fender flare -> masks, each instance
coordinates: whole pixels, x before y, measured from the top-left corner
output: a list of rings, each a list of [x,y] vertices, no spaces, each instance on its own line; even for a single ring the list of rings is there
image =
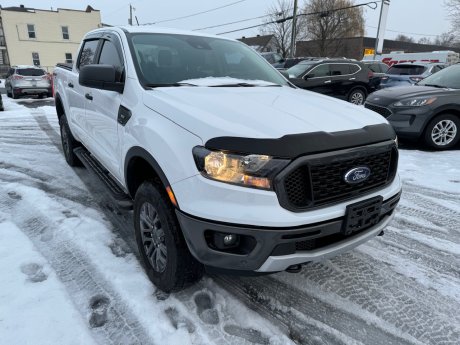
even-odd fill
[[[162,183],[165,188],[171,186],[165,174],[160,166],[153,156],[149,152],[139,146],[135,146],[130,148],[126,154],[124,164],[124,174],[125,184],[128,190],[129,190],[128,176],[128,172],[129,164],[133,158],[141,158],[147,162],[158,176]]]

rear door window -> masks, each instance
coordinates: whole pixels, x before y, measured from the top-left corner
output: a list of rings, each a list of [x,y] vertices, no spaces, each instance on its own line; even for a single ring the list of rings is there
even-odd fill
[[[332,76],[337,76],[346,75],[350,74],[350,65],[348,64],[330,64],[330,72]]]
[[[424,73],[426,71],[427,67],[418,65],[395,65],[395,66],[390,67],[386,74],[395,75],[420,75]]]

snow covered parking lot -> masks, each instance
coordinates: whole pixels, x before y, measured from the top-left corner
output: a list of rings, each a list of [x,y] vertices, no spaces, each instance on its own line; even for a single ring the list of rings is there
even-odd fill
[[[404,183],[403,195],[395,218],[382,237],[377,238],[351,252],[325,262],[307,265],[297,274],[284,273],[259,277],[206,276],[196,285],[180,293],[168,295],[158,292],[145,275],[138,261],[130,213],[116,208],[100,185],[86,170],[69,168],[62,155],[57,118],[53,106],[27,108],[19,102],[4,98],[5,110],[0,117],[0,343],[11,344],[336,344],[460,344],[460,151],[432,152],[401,149],[400,173]]]

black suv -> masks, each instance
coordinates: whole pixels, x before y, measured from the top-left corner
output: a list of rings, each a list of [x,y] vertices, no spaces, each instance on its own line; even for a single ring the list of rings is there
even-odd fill
[[[289,76],[289,80],[298,87],[349,101],[349,102],[360,105],[363,104],[370,90],[369,85],[369,80],[370,74],[368,68],[362,63],[354,60],[338,59],[325,59],[323,60],[305,60],[290,68],[286,71]]]

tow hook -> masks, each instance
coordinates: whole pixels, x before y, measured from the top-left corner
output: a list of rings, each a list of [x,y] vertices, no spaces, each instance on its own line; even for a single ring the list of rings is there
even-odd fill
[[[384,230],[383,230],[377,235],[379,236],[383,236],[384,234]]]
[[[298,273],[300,272],[302,267],[301,266],[300,264],[295,264],[297,265],[292,265],[287,268],[286,271],[286,272],[291,273]]]

